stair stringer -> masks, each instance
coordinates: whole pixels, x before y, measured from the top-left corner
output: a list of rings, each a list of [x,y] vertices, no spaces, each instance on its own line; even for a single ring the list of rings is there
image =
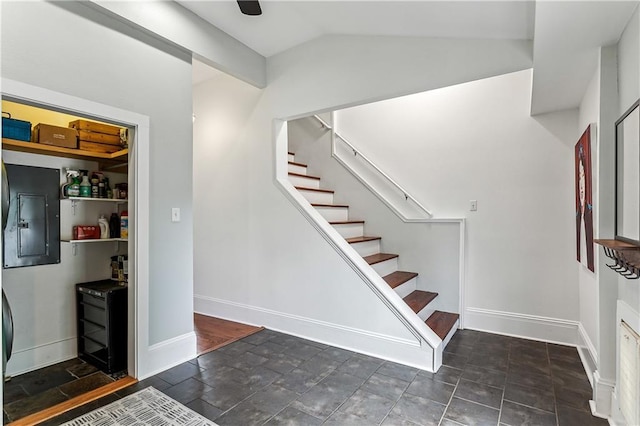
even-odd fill
[[[442,364],[443,341],[417,316],[399,296],[350,245],[311,205],[296,189],[287,179],[276,177],[277,186],[289,200],[302,214],[307,220],[329,244],[358,275],[372,291],[416,338],[420,343],[420,347],[431,360],[431,371],[436,372]]]

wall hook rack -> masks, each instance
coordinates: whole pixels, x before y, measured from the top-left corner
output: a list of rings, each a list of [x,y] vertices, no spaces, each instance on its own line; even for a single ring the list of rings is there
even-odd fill
[[[609,268],[618,273],[626,279],[636,279],[640,278],[640,246],[628,243],[618,240],[594,240],[594,242],[603,246],[603,249],[606,256],[615,261],[613,264],[606,264]]]

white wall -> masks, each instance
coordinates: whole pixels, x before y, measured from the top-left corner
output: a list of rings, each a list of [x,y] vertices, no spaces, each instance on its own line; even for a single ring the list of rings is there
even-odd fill
[[[102,21],[98,24],[66,9],[69,5],[40,2],[2,2],[2,76],[8,78],[141,114],[150,117],[150,199],[149,226],[150,232],[149,342],[149,346],[192,334],[192,270],[192,155],[191,72],[190,57],[177,57],[111,29]],[[181,223],[171,223],[171,207],[181,207]]]
[[[529,116],[531,71],[527,70],[340,111],[337,118],[338,131],[421,202],[433,210],[436,217],[467,217],[466,326],[553,340],[564,340],[569,337],[546,325],[546,318],[560,319],[573,326],[580,316],[575,265],[575,226],[573,210],[573,147],[576,135],[575,112],[557,116],[561,136],[554,135],[536,119]],[[537,336],[530,330],[499,320],[507,313],[541,319],[537,332],[546,331],[546,335]],[[469,212],[469,200],[478,200],[478,212]]]
[[[618,46],[618,80],[620,97],[618,118],[636,101],[640,98],[640,8],[637,8],[627,27],[623,33]],[[636,282],[630,281],[621,277],[618,279],[619,285],[619,298],[635,309],[640,313],[640,285]]]
[[[579,317],[585,333],[584,339],[586,345],[590,350],[591,364],[594,369],[597,359],[597,350],[599,346],[598,335],[598,275],[601,271],[600,264],[596,265],[595,272],[591,272],[585,265],[587,261],[583,259],[583,263],[574,262],[577,271],[579,290]],[[596,138],[595,136],[596,146],[592,146],[592,200],[598,200],[598,169],[597,164],[600,127],[599,119],[600,105],[600,66],[594,73],[580,106],[579,113],[578,132],[583,132],[589,124],[595,124]],[[594,202],[594,239],[598,236],[597,216],[599,212],[599,205]],[[595,260],[599,259],[598,252],[599,246],[594,246]]]
[[[344,105],[352,105],[527,68],[531,63],[530,44],[526,42],[456,41],[416,39],[412,38],[331,36],[318,39],[268,59],[267,67],[269,83],[236,141],[227,144],[231,150],[214,161],[194,165],[194,171],[206,168],[224,185],[232,185],[238,192],[222,189],[215,193],[216,205],[209,213],[211,232],[207,237],[209,250],[205,265],[196,265],[197,275],[209,277],[206,283],[197,282],[196,310],[220,312],[242,321],[272,321],[271,326],[277,323],[283,330],[388,357],[393,356],[383,347],[390,337],[401,338],[408,346],[413,337],[368,288],[274,185],[276,159],[272,137],[274,119],[288,119],[306,115],[310,112],[331,110]],[[362,340],[354,339],[357,334],[380,342],[377,347],[367,346]],[[572,314],[577,317],[577,302]],[[196,112],[199,121],[203,113]],[[523,114],[529,109],[522,105]]]

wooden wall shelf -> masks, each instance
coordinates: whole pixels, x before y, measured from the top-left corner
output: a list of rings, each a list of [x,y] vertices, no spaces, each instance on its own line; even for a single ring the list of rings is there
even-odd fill
[[[54,146],[3,138],[2,141],[2,149],[23,152],[85,160],[98,162],[100,170],[119,172],[126,172],[128,160],[128,149],[124,149],[113,153],[102,153]]]
[[[622,241],[618,240],[597,239],[593,241],[602,246],[604,250],[605,255],[615,261],[615,263],[607,266],[627,279],[636,279],[640,278],[640,246]]]

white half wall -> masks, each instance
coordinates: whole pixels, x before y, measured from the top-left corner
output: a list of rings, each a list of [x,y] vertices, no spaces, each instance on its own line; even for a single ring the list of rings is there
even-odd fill
[[[531,71],[527,70],[339,111],[336,118],[337,130],[376,164],[434,212],[434,217],[467,217],[466,321],[465,327],[574,344],[578,342],[579,301],[575,263],[575,237],[573,163],[573,147],[577,137],[577,110],[533,118],[529,115]],[[536,319],[543,325],[552,322],[569,325],[570,333],[563,329],[545,336],[525,326]],[[469,200],[477,200],[478,211],[469,211]],[[520,315],[522,327],[513,322],[514,315]]]

